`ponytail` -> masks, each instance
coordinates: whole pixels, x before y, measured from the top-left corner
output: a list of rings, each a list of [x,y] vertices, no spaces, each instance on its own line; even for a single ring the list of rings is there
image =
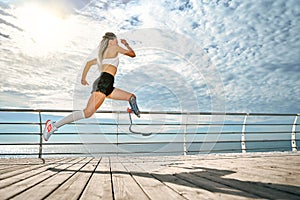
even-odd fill
[[[106,34],[104,35],[100,44],[98,55],[99,65],[101,65],[103,59],[103,55],[108,46],[109,40],[112,40],[116,38],[116,35],[115,34],[111,32],[106,32],[108,33],[104,33]]]

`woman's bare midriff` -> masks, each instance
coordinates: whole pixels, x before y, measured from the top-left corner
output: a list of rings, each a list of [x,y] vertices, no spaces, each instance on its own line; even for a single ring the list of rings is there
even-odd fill
[[[114,76],[115,76],[117,72],[117,68],[115,66],[107,64],[104,64],[103,66],[103,70],[102,71],[110,74]]]

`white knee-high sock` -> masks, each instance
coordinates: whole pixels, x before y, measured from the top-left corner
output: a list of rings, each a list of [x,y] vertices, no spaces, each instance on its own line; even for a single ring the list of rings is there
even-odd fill
[[[75,111],[71,113],[71,114],[56,122],[54,124],[55,127],[58,128],[66,124],[82,119],[86,118],[85,117],[83,110],[79,111]]]

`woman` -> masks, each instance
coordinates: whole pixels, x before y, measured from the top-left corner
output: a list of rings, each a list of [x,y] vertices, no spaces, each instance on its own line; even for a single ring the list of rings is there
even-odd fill
[[[98,79],[96,79],[93,85],[92,93],[88,101],[86,108],[80,111],[76,111],[60,120],[54,123],[50,120],[47,120],[43,134],[44,140],[48,141],[50,137],[57,129],[66,124],[82,119],[91,117],[97,110],[102,104],[106,98],[117,100],[125,100],[129,101],[131,107],[133,112],[140,118],[140,112],[137,105],[136,100],[136,96],[133,94],[114,87],[114,76],[116,75],[119,62],[118,54],[120,53],[126,55],[130,57],[135,57],[135,53],[129,45],[125,39],[121,39],[121,43],[128,49],[125,49],[119,46],[117,38],[115,34],[108,31],[103,37],[100,46],[98,54],[98,58],[96,58],[87,62],[83,71],[82,75],[81,84],[85,86],[89,85],[86,79],[87,74],[90,69],[92,65],[98,65],[102,73]]]

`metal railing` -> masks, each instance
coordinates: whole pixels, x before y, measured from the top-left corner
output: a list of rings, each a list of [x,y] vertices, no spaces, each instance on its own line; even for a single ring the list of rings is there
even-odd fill
[[[44,142],[42,136],[43,128],[48,117],[55,117],[60,118],[72,112],[72,110],[28,109],[0,109],[0,156],[14,157],[15,156],[37,156],[41,158],[45,156],[106,155],[116,154],[121,155],[171,155],[175,154],[185,155],[205,153],[242,152],[241,153],[263,151],[297,151],[297,147],[299,142],[297,138],[297,122],[299,114],[244,113],[191,112],[142,112],[142,119],[134,119],[134,128],[143,133],[148,133],[147,136],[132,133],[128,130],[129,122],[127,111],[98,111],[95,118],[80,121],[66,125],[63,129],[51,137],[50,142]]]

